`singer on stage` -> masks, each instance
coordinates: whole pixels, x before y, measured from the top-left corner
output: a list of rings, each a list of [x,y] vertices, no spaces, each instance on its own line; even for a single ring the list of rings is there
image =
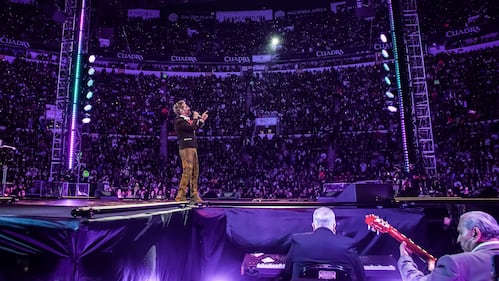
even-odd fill
[[[202,127],[208,117],[207,111],[201,115],[195,111],[192,114],[192,119],[190,108],[183,99],[174,104],[173,109],[177,117],[174,122],[174,129],[177,135],[180,156],[182,163],[182,169],[183,169],[178,191],[175,200],[178,201],[186,201],[187,186],[190,185],[190,198],[192,203],[202,203],[198,190],[199,166],[197,150],[198,145],[195,131]]]

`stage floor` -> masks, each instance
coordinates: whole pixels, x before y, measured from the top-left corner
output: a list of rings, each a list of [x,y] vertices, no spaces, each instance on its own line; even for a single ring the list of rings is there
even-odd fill
[[[121,200],[80,199],[34,199],[22,200],[9,204],[0,204],[0,212],[1,216],[9,216],[47,218],[66,218],[68,219],[112,216],[119,212],[122,215],[140,213],[153,210],[164,210],[186,206],[188,202],[162,201]]]
[[[374,203],[348,203],[342,202],[338,203],[330,202],[306,200],[292,200],[264,199],[242,200],[207,200],[200,204],[191,204],[187,201],[178,202],[171,200],[153,200],[125,199],[107,200],[91,198],[65,198],[61,199],[27,199],[12,201],[10,199],[8,204],[0,204],[0,215],[5,216],[38,217],[47,218],[96,218],[112,216],[118,213],[122,215],[142,213],[142,212],[168,210],[175,208],[205,208],[209,207],[226,208],[261,208],[265,209],[292,208],[307,208],[325,206],[348,207],[381,207],[390,207],[397,206],[394,202]]]

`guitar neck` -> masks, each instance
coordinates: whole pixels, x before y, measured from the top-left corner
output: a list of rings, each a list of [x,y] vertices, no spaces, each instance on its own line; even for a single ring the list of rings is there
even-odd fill
[[[408,249],[413,252],[421,258],[426,260],[428,264],[428,268],[430,271],[435,268],[436,258],[434,257],[425,250],[419,246],[415,244],[412,240],[408,238],[403,234],[401,233],[395,228],[389,224],[384,220],[373,214],[369,214],[371,215],[366,215],[365,222],[369,225],[369,229],[379,231],[377,232],[387,233],[394,238],[400,242],[405,242]]]
[[[388,232],[388,234],[400,242],[405,242],[407,246],[407,248],[422,258],[424,258],[429,263],[434,263],[437,259],[429,253],[404,235],[394,228],[391,228]]]

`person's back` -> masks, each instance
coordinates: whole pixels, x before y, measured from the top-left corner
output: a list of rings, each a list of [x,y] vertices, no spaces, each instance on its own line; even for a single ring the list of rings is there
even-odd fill
[[[358,277],[351,276],[353,280],[364,280],[363,268],[359,258],[356,253],[354,245],[354,240],[348,237],[337,235],[327,228],[322,227],[317,229],[313,232],[296,234],[292,236],[292,247],[288,254],[288,261],[292,266],[292,279],[299,277],[304,267],[315,264],[324,264],[341,265],[346,269],[350,275],[361,275]]]
[[[353,281],[365,281],[365,275],[363,267],[354,247],[354,240],[348,237],[336,235],[336,224],[334,212],[328,208],[322,207],[315,211],[312,225],[314,232],[293,234],[291,241],[291,246],[288,252],[286,266],[286,272],[291,275],[292,280],[298,278],[305,267],[320,264],[339,265],[346,269]]]

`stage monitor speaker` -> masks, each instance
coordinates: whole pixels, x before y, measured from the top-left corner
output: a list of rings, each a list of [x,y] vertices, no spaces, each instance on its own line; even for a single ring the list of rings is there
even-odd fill
[[[355,202],[355,184],[351,183],[347,184],[343,183],[341,185],[337,185],[329,184],[324,186],[324,191],[317,199],[318,202]],[[339,196],[344,195],[341,197]]]
[[[324,202],[354,203],[386,203],[392,201],[394,198],[394,191],[393,184],[359,183],[355,184],[352,184],[346,187],[341,193],[334,197],[319,197],[317,201]]]
[[[393,184],[371,184],[365,183],[367,184],[356,184],[356,191],[357,201],[355,202],[361,203],[382,202],[386,203],[392,201],[394,198],[394,191]]]
[[[113,194],[109,191],[99,190],[100,191],[95,191],[95,198],[103,200],[112,200],[110,201],[118,200],[117,196]]]

